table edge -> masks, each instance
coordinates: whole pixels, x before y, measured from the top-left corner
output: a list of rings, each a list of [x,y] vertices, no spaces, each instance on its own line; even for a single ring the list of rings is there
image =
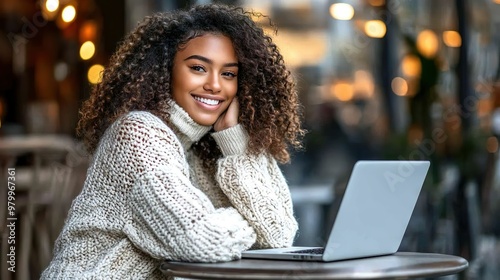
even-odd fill
[[[286,272],[265,270],[263,271],[246,271],[244,276],[239,268],[226,268],[225,271],[215,271],[207,272],[202,270],[206,267],[201,267],[197,270],[186,271],[183,269],[193,263],[175,262],[170,262],[166,261],[161,264],[161,269],[163,273],[171,276],[182,277],[200,278],[205,279],[240,279],[249,280],[253,279],[257,280],[266,279],[282,279],[287,276]],[[448,257],[456,258],[457,266],[446,268],[440,271],[429,270],[415,271],[411,273],[399,273],[395,271],[387,273],[382,276],[378,276],[368,273],[365,275],[360,274],[347,279],[395,279],[403,277],[411,278],[424,277],[436,277],[455,274],[459,273],[468,268],[469,264],[467,260],[459,256],[434,253],[400,252],[393,255],[407,256],[410,254],[415,254],[419,256]],[[312,274],[309,270],[307,279],[346,279],[346,274],[341,274],[337,277],[332,277],[331,272],[325,271],[321,271]],[[299,274],[288,274],[292,277],[297,277],[302,276]]]

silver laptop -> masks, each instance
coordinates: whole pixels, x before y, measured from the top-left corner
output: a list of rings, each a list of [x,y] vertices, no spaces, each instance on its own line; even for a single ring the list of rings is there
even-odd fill
[[[393,254],[398,250],[415,206],[430,165],[430,161],[358,161],[354,166],[327,242],[324,247],[293,247],[287,248],[250,250],[243,252],[242,258],[275,259],[323,261],[333,261],[358,258]]]

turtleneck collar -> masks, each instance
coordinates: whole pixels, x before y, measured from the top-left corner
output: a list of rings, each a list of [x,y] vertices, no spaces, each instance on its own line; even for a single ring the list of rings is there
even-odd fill
[[[207,133],[211,130],[212,126],[204,126],[200,125],[193,120],[184,109],[179,106],[175,101],[171,100],[170,103],[170,121],[174,127],[173,129],[176,134],[180,140],[185,150],[189,149],[193,143],[199,140]]]

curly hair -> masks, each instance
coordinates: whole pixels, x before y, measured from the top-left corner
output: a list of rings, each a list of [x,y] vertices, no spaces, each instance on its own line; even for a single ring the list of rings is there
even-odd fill
[[[282,163],[290,161],[289,147],[300,148],[304,131],[301,127],[301,109],[291,73],[286,69],[282,56],[270,37],[252,20],[252,16],[263,18],[262,14],[234,7],[217,4],[195,6],[186,11],[160,12],[145,18],[131,33],[126,36],[110,59],[109,64],[102,74],[102,81],[94,87],[88,100],[83,103],[77,128],[77,134],[81,137],[89,153],[93,154],[104,131],[120,116],[134,110],[142,110],[151,112],[169,124],[169,101],[171,97],[171,74],[175,53],[190,40],[208,33],[224,35],[231,39],[239,62],[238,85],[237,95],[240,106],[239,123],[245,128],[249,135],[248,149],[251,154],[268,153]],[[204,162],[212,162],[222,155],[212,137],[208,134],[192,146]]]

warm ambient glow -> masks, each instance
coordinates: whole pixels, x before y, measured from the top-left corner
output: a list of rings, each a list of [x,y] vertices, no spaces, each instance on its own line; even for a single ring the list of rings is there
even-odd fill
[[[89,68],[87,75],[89,82],[93,84],[97,84],[101,82],[102,78],[102,72],[104,69],[104,67],[102,65],[96,64]]]
[[[399,96],[404,96],[408,94],[408,85],[405,79],[404,79],[400,77],[396,77],[392,80],[391,85],[391,87],[394,93]]]
[[[372,74],[368,71],[362,70],[357,70],[354,75],[354,91],[356,96],[366,99],[367,98],[371,98],[374,94],[375,87]]]
[[[80,49],[80,56],[83,60],[87,60],[91,58],[92,58],[95,53],[95,47],[94,43],[90,41],[85,41],[87,42],[83,43]]]
[[[379,7],[384,5],[386,1],[384,0],[368,0],[369,4],[372,6]]]
[[[96,22],[93,20],[88,20],[84,22],[83,22],[80,28],[79,33],[79,41],[81,42],[92,41],[96,41],[97,39],[97,30],[98,28]]]
[[[494,3],[499,4],[500,4],[500,0],[492,0]]]
[[[336,3],[331,5],[329,10],[331,15],[334,19],[341,20],[349,20],[353,18],[354,14],[354,9],[350,4],[344,3]]]
[[[386,32],[386,26],[384,22],[380,20],[370,20],[365,23],[364,27],[364,31],[367,36],[374,38],[382,38],[385,36]]]
[[[340,117],[343,123],[349,126],[356,126],[360,123],[363,116],[363,112],[360,109],[360,108],[353,104],[344,104],[340,110]]]
[[[461,41],[461,37],[459,33],[455,31],[444,31],[443,34],[443,42],[449,47],[460,47],[462,42]]]
[[[345,81],[338,81],[333,83],[330,89],[330,95],[341,101],[348,101],[352,99],[354,95],[354,87],[352,84]]]
[[[413,55],[405,55],[402,61],[402,62],[401,66],[403,74],[408,77],[415,77],[420,76],[421,72],[421,64],[420,60],[417,56]]]
[[[59,7],[59,1],[57,0],[47,0],[45,4],[47,11],[52,12],[56,11]]]
[[[490,136],[487,140],[486,144],[486,148],[489,153],[496,153],[498,150],[499,146],[498,139],[494,136]]]
[[[68,23],[73,21],[75,19],[76,15],[76,10],[74,6],[70,5],[67,5],[63,10],[61,16],[63,21]]]
[[[417,38],[417,48],[423,56],[427,57],[428,58],[433,58],[436,54],[438,50],[439,44],[438,39],[436,35],[433,31],[429,30],[424,30],[422,31],[421,31]]]
[[[270,28],[263,28],[265,34],[271,37],[274,43],[278,46],[287,66],[292,67],[300,67],[306,65],[316,65],[321,64],[328,52],[328,39],[324,32],[320,31],[314,31],[314,30],[306,32],[302,31],[294,31],[288,30],[274,34]]]

